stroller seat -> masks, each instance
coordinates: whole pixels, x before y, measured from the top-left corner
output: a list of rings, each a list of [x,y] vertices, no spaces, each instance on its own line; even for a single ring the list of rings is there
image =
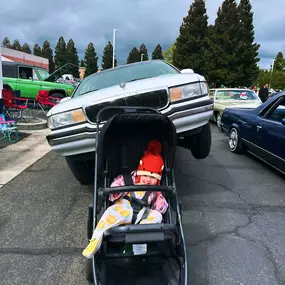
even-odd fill
[[[136,225],[126,225],[120,226],[107,230],[104,234],[104,239],[113,243],[138,243],[158,242],[162,242],[171,239],[175,237],[178,231],[177,226],[173,224],[138,224]]]

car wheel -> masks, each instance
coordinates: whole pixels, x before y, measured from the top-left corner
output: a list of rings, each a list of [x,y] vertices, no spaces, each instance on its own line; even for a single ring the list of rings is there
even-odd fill
[[[221,121],[221,115],[219,112],[216,116],[216,121],[218,128],[221,128],[221,124],[222,126]]]
[[[240,137],[239,132],[237,128],[233,127],[230,131],[229,138],[229,144],[230,150],[231,152],[239,154],[243,152],[243,144]]]
[[[208,156],[210,152],[212,139],[211,138],[211,132],[210,125],[208,122],[202,129],[202,131],[194,136],[193,137],[193,138],[191,146],[191,152],[194,158],[197,159],[204,159]]]
[[[77,180],[83,185],[89,185],[94,183],[94,172],[92,168],[88,163],[87,161],[83,161],[77,160],[71,157],[66,157],[66,160],[69,167],[71,171]]]

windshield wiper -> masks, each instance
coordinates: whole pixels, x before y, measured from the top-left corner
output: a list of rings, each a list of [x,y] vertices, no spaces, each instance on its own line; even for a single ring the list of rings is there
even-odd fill
[[[126,81],[126,83],[135,81],[144,79],[148,79],[151,77],[142,77],[144,78],[131,79],[133,80]]]
[[[86,93],[90,93],[101,89],[99,87],[98,89],[90,90],[86,92],[80,94],[80,96],[83,95],[88,94]]]

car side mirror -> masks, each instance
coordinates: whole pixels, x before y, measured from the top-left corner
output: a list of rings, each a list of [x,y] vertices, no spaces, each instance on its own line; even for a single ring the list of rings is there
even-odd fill
[[[62,103],[71,99],[71,97],[65,97],[61,99],[60,102],[61,103]]]
[[[285,125],[285,119],[284,117],[281,121],[282,124]]]
[[[188,74],[187,73],[189,74],[193,74],[194,73],[193,69],[182,69],[180,72],[184,74]]]

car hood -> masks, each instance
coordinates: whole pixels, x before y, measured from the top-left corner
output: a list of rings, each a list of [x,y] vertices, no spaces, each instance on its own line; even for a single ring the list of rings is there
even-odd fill
[[[238,101],[237,103],[235,99],[235,101],[231,101],[227,100],[228,101],[215,101],[215,104],[224,106],[228,108],[255,108],[259,106],[262,102],[252,100],[248,101]]]
[[[72,98],[55,106],[48,112],[47,116],[63,112],[85,106],[97,104],[102,102],[111,101],[121,98],[125,96],[130,96],[135,95],[140,93],[144,93],[152,90],[167,89],[174,86],[201,81],[206,81],[204,77],[198,74],[182,74],[166,75],[145,79],[143,79],[127,83],[123,89],[118,85],[113,86],[88,93],[87,94]]]

